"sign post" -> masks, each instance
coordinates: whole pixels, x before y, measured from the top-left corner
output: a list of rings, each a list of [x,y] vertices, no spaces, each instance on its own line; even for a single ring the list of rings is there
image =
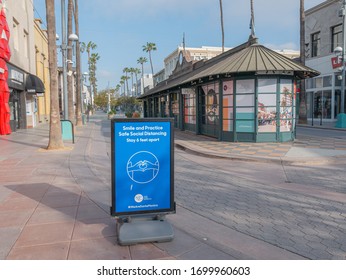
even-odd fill
[[[174,192],[174,182],[173,119],[146,118],[144,119],[112,119],[111,124],[112,138],[112,198],[111,215],[117,217],[118,221],[117,225],[118,241],[122,246],[144,242],[165,242],[173,239],[173,228],[164,218],[166,214],[175,213]]]

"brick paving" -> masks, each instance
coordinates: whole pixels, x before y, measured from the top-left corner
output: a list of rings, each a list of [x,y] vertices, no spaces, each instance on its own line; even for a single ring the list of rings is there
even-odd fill
[[[281,163],[294,149],[304,156],[304,151],[316,149],[324,150],[323,157],[343,159],[344,139],[321,139],[316,141],[316,137],[301,137],[293,143],[223,143],[207,137],[176,131],[176,144],[194,151],[202,157],[176,150],[175,179],[175,196],[177,204],[177,213],[167,217],[174,227],[175,237],[171,243],[151,243],[123,246],[117,245],[116,220],[109,216],[110,196],[110,131],[109,122],[104,120],[104,116],[97,115],[85,126],[76,130],[76,144],[66,143],[66,150],[47,152],[44,148],[48,142],[47,127],[42,126],[34,129],[19,131],[8,136],[0,136],[0,259],[242,259],[345,259],[346,245],[345,234],[346,208],[344,164],[315,166],[309,164],[301,166],[262,164],[269,159],[278,159]],[[254,162],[228,160],[223,159],[254,159]],[[310,155],[311,164],[316,159]]]

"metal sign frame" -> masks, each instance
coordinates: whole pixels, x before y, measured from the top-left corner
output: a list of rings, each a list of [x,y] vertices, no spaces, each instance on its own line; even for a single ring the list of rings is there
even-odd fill
[[[129,118],[119,119],[115,118],[111,120],[111,140],[112,192],[111,215],[119,218],[151,214],[162,215],[171,213],[175,213],[174,190],[174,134],[173,136],[174,119],[170,118]]]

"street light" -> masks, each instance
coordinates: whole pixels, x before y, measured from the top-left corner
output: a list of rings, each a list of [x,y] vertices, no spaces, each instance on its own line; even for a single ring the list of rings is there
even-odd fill
[[[81,113],[83,116],[84,106],[83,90],[84,85],[84,81],[89,74],[88,72],[84,72],[81,77],[81,86],[80,95],[81,109]]]
[[[340,62],[341,66],[340,66],[339,70],[341,70],[341,76],[337,76],[338,79],[341,80],[341,99],[340,110],[340,114],[343,114],[344,112],[344,100],[345,82],[345,55],[344,51],[342,47],[339,46],[334,49],[334,53],[337,58],[338,62]]]
[[[68,118],[68,106],[67,85],[67,62],[66,53],[68,48],[67,44],[66,19],[65,0],[61,0],[61,8],[62,36],[62,42],[60,47],[61,49],[62,54],[63,78],[63,89],[64,109],[64,119],[67,120]],[[77,41],[79,37],[75,34],[70,34],[68,38],[69,41]]]
[[[336,55],[339,59],[341,56],[341,97],[340,112],[337,116],[337,120],[336,127],[341,128],[345,128],[346,126],[345,102],[345,48],[346,46],[345,39],[346,41],[345,30],[346,19],[345,14],[346,4],[346,0],[343,0],[342,7],[339,12],[339,16],[342,17],[342,47],[339,46],[334,49],[335,56]]]

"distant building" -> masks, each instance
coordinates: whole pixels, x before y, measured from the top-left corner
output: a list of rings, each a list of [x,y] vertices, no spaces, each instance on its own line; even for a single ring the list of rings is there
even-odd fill
[[[145,74],[138,80],[137,87],[138,91],[137,96],[139,96],[143,94],[147,91],[153,88],[154,85],[153,80],[153,75],[151,74]]]
[[[312,8],[305,11],[305,49],[306,65],[319,71],[322,75],[312,78],[306,80],[307,104],[307,109],[308,119],[317,118],[321,118],[325,121],[336,121],[336,116],[340,113],[341,97],[341,86],[340,71],[339,67],[333,68],[332,61],[336,59],[334,49],[338,46],[342,46],[342,17],[338,16],[342,4],[337,0],[328,0]]]
[[[169,78],[169,77],[172,73],[176,67],[179,57],[180,52],[184,50],[189,58],[187,58],[191,61],[207,60],[212,58],[222,53],[222,48],[220,47],[211,47],[203,46],[200,48],[184,47],[180,46],[176,49],[164,59],[164,67],[165,79]],[[225,48],[225,51],[229,50],[231,48]]]

